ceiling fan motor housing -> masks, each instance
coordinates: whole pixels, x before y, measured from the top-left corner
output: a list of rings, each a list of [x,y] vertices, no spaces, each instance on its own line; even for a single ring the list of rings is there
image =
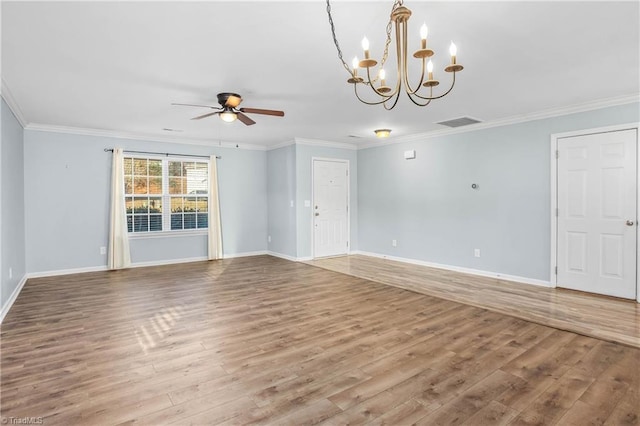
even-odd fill
[[[231,107],[235,108],[239,105],[242,99],[239,94],[227,92],[217,94],[217,99],[219,104],[224,107]]]

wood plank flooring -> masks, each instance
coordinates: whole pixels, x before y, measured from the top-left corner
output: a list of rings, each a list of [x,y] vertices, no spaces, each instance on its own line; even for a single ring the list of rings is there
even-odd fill
[[[640,413],[640,349],[559,330],[503,314],[303,264],[265,256],[108,272],[100,272],[29,280],[1,326],[1,414],[3,423],[14,424],[28,416],[46,425],[187,424],[304,424],[535,425],[638,425]]]
[[[618,342],[640,348],[640,305],[635,301],[615,298],[568,290],[521,284],[493,278],[483,277],[366,256],[354,255],[331,258],[317,259],[306,263],[330,270],[402,288],[507,314],[538,323],[609,341]]]

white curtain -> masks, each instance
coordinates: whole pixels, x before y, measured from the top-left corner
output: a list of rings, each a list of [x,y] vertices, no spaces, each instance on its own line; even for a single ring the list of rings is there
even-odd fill
[[[220,213],[218,189],[218,182],[216,157],[215,155],[210,157],[209,166],[209,190],[208,213],[208,259],[211,260],[220,259],[223,257]]]
[[[125,202],[124,198],[123,151],[121,148],[114,148],[112,161],[111,192],[110,215],[109,244],[108,247],[108,268],[112,270],[126,268],[130,266],[131,262],[127,227]]]

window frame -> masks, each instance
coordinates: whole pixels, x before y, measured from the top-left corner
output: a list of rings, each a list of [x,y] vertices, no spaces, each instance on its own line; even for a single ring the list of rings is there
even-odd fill
[[[161,161],[162,173],[161,172],[162,188],[162,194],[146,194],[147,197],[161,198],[162,202],[162,211],[161,216],[163,230],[157,231],[129,231],[127,226],[127,235],[129,239],[165,238],[168,237],[181,237],[195,235],[207,235],[209,228],[207,223],[207,228],[171,229],[171,198],[176,196],[187,197],[189,194],[169,194],[169,162],[176,161],[191,163],[202,163],[207,165],[207,193],[201,195],[208,198],[210,181],[209,170],[210,159],[203,157],[194,158],[190,156],[143,154],[133,154],[125,153],[123,163],[127,159],[134,159],[157,160]],[[143,194],[127,193],[123,188],[125,205],[128,198],[139,196],[146,196]],[[126,176],[125,171],[124,163],[123,166],[123,177]],[[125,213],[128,222],[129,213]]]

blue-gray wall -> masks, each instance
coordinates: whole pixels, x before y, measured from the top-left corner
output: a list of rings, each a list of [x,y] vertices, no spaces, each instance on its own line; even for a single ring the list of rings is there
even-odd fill
[[[592,111],[457,134],[371,148],[358,151],[358,202],[359,250],[367,252],[546,281],[550,281],[550,134],[636,122],[640,115],[639,104],[635,103]],[[402,153],[407,150],[416,150],[416,159],[405,160]],[[474,257],[475,248],[480,249],[481,257]],[[479,184],[478,190],[470,188],[473,183]],[[392,239],[397,240],[397,247],[392,247]]]
[[[1,168],[0,187],[1,191],[0,212],[1,235],[0,266],[1,277],[0,304],[4,310],[5,304],[26,274],[25,249],[25,208],[23,164],[24,160],[23,143],[23,130],[21,125],[3,100],[0,104],[1,114],[1,133],[0,158]],[[10,267],[13,276],[9,279],[9,271]]]
[[[350,202],[349,208],[350,214],[350,249],[354,252],[358,247],[358,155],[356,150],[326,147],[300,143],[296,145],[296,198],[297,220],[297,258],[308,258],[312,256],[312,208],[304,205],[305,200],[312,201],[312,158],[328,158],[349,160],[350,180],[349,178]]]
[[[23,130],[6,105],[2,103],[2,126],[0,221],[3,242],[0,248],[3,305],[25,274],[106,266],[106,258],[98,249],[107,245],[111,155],[102,150],[115,147],[136,150],[223,156],[218,160],[224,252],[228,255],[269,251],[297,258],[312,256],[312,209],[303,204],[312,197],[311,162],[313,157],[347,159],[350,163],[350,192],[351,250],[367,252],[548,281],[550,266],[550,134],[638,121],[640,106],[636,103],[564,116],[360,150],[323,147],[302,142],[268,152],[29,130]],[[132,259],[135,263],[174,261],[206,257],[205,235],[131,239]],[[403,151],[416,149],[417,159],[404,160]],[[480,259],[472,255],[475,248],[482,250]],[[13,279],[8,281],[8,267],[13,271]],[[476,191],[471,188],[472,182],[480,185]],[[392,238],[398,241],[397,247],[391,247]]]
[[[295,145],[290,145],[267,152],[267,162],[268,236],[272,239],[268,244],[268,250],[273,253],[280,254],[293,258],[297,257],[296,222],[296,168]]]
[[[266,175],[266,152],[226,148],[201,146],[29,130],[25,130],[24,139],[25,194],[30,194],[25,198],[26,242],[26,265],[30,273],[106,266],[106,255],[101,255],[99,249],[107,245],[111,154],[104,152],[104,148],[122,147],[126,150],[134,150],[203,155],[217,154],[224,157],[218,161],[219,188],[223,234],[223,247],[225,256],[266,250],[266,218],[267,198]],[[205,235],[138,238],[131,239],[131,253],[133,263],[172,261],[205,257],[207,248]]]

